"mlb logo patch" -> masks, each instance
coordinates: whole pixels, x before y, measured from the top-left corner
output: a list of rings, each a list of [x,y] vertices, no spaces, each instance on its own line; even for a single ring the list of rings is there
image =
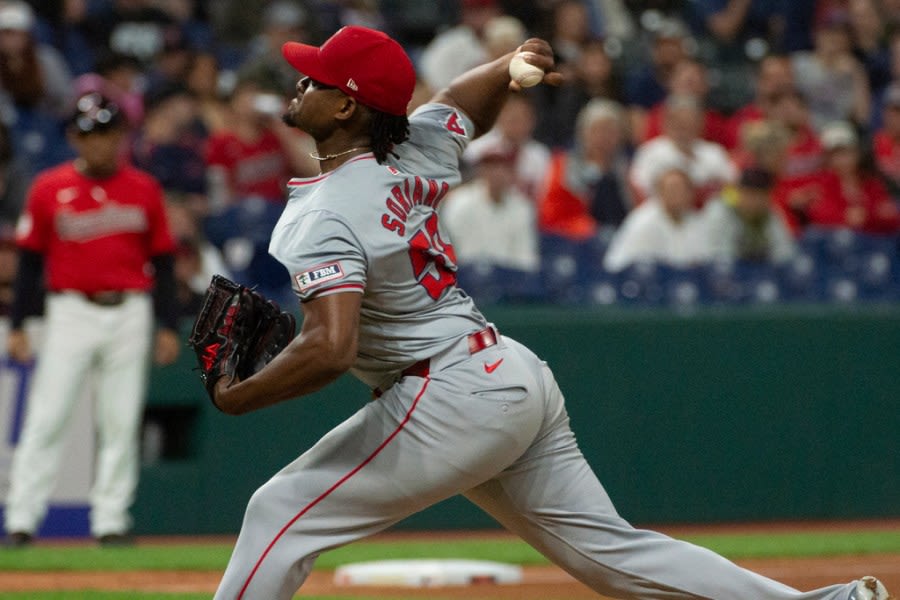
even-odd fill
[[[321,284],[343,278],[344,274],[340,262],[335,262],[320,265],[301,273],[295,275],[295,279],[301,292],[304,292]]]

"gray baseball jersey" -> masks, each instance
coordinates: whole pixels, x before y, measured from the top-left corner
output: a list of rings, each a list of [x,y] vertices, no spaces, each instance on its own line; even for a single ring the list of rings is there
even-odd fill
[[[411,139],[398,148],[398,158],[379,166],[370,154],[358,157],[320,178],[293,181],[288,205],[272,239],[271,252],[288,267],[301,300],[346,291],[363,294],[356,376],[384,392],[334,429],[258,489],[249,502],[238,540],[215,599],[286,600],[292,598],[322,552],[373,534],[447,497],[462,494],[595,591],[615,598],[746,600],[859,600],[856,582],[803,593],[741,568],[706,549],[634,527],[621,518],[581,453],[571,430],[563,397],[549,368],[527,348],[489,328],[469,298],[455,286],[453,251],[440,227],[434,209],[458,178],[458,157],[474,128],[463,114],[443,105],[426,105],[410,118]],[[426,358],[426,369],[401,372]]]
[[[351,291],[362,293],[358,359],[352,372],[371,387],[387,387],[402,369],[438,353],[465,334],[484,328],[487,323],[470,298],[455,285],[456,259],[447,235],[440,225],[435,209],[460,179],[459,157],[474,126],[465,115],[439,103],[422,107],[411,120],[410,139],[399,147],[389,164],[379,165],[371,153],[356,157],[329,174],[310,179],[297,179],[290,181],[288,204],[272,235],[270,253],[286,266],[301,300],[332,293]]]

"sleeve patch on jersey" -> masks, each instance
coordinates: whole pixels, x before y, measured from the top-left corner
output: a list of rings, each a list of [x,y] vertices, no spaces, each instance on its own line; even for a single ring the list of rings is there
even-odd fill
[[[454,111],[449,117],[446,123],[446,128],[451,132],[461,136],[467,136],[467,134],[464,121],[458,112]]]
[[[345,275],[339,262],[333,262],[317,266],[309,270],[295,275],[296,280],[300,291],[304,292],[327,282],[342,279]]]

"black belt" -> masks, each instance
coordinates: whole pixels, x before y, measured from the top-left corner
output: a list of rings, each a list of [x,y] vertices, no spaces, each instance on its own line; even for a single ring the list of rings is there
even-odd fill
[[[467,338],[469,353],[474,354],[497,344],[498,342],[497,331],[492,327],[488,327],[479,331],[469,334]],[[427,358],[419,361],[408,367],[401,372],[401,376],[427,377],[430,373],[430,365],[431,359]],[[376,398],[381,396],[384,392],[377,387],[373,392]]]
[[[121,290],[107,290],[109,291],[87,292],[77,292],[83,297],[90,302],[97,305],[105,307],[112,307],[121,305],[128,296],[128,292]]]

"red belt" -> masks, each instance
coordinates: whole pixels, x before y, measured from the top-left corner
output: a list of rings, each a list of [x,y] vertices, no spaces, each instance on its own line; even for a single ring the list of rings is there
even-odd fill
[[[471,334],[467,336],[469,354],[474,354],[497,344],[498,340],[496,330],[491,326]],[[430,358],[419,361],[408,367],[401,372],[401,376],[427,377],[430,372]],[[384,392],[377,388],[373,392],[376,398]]]

